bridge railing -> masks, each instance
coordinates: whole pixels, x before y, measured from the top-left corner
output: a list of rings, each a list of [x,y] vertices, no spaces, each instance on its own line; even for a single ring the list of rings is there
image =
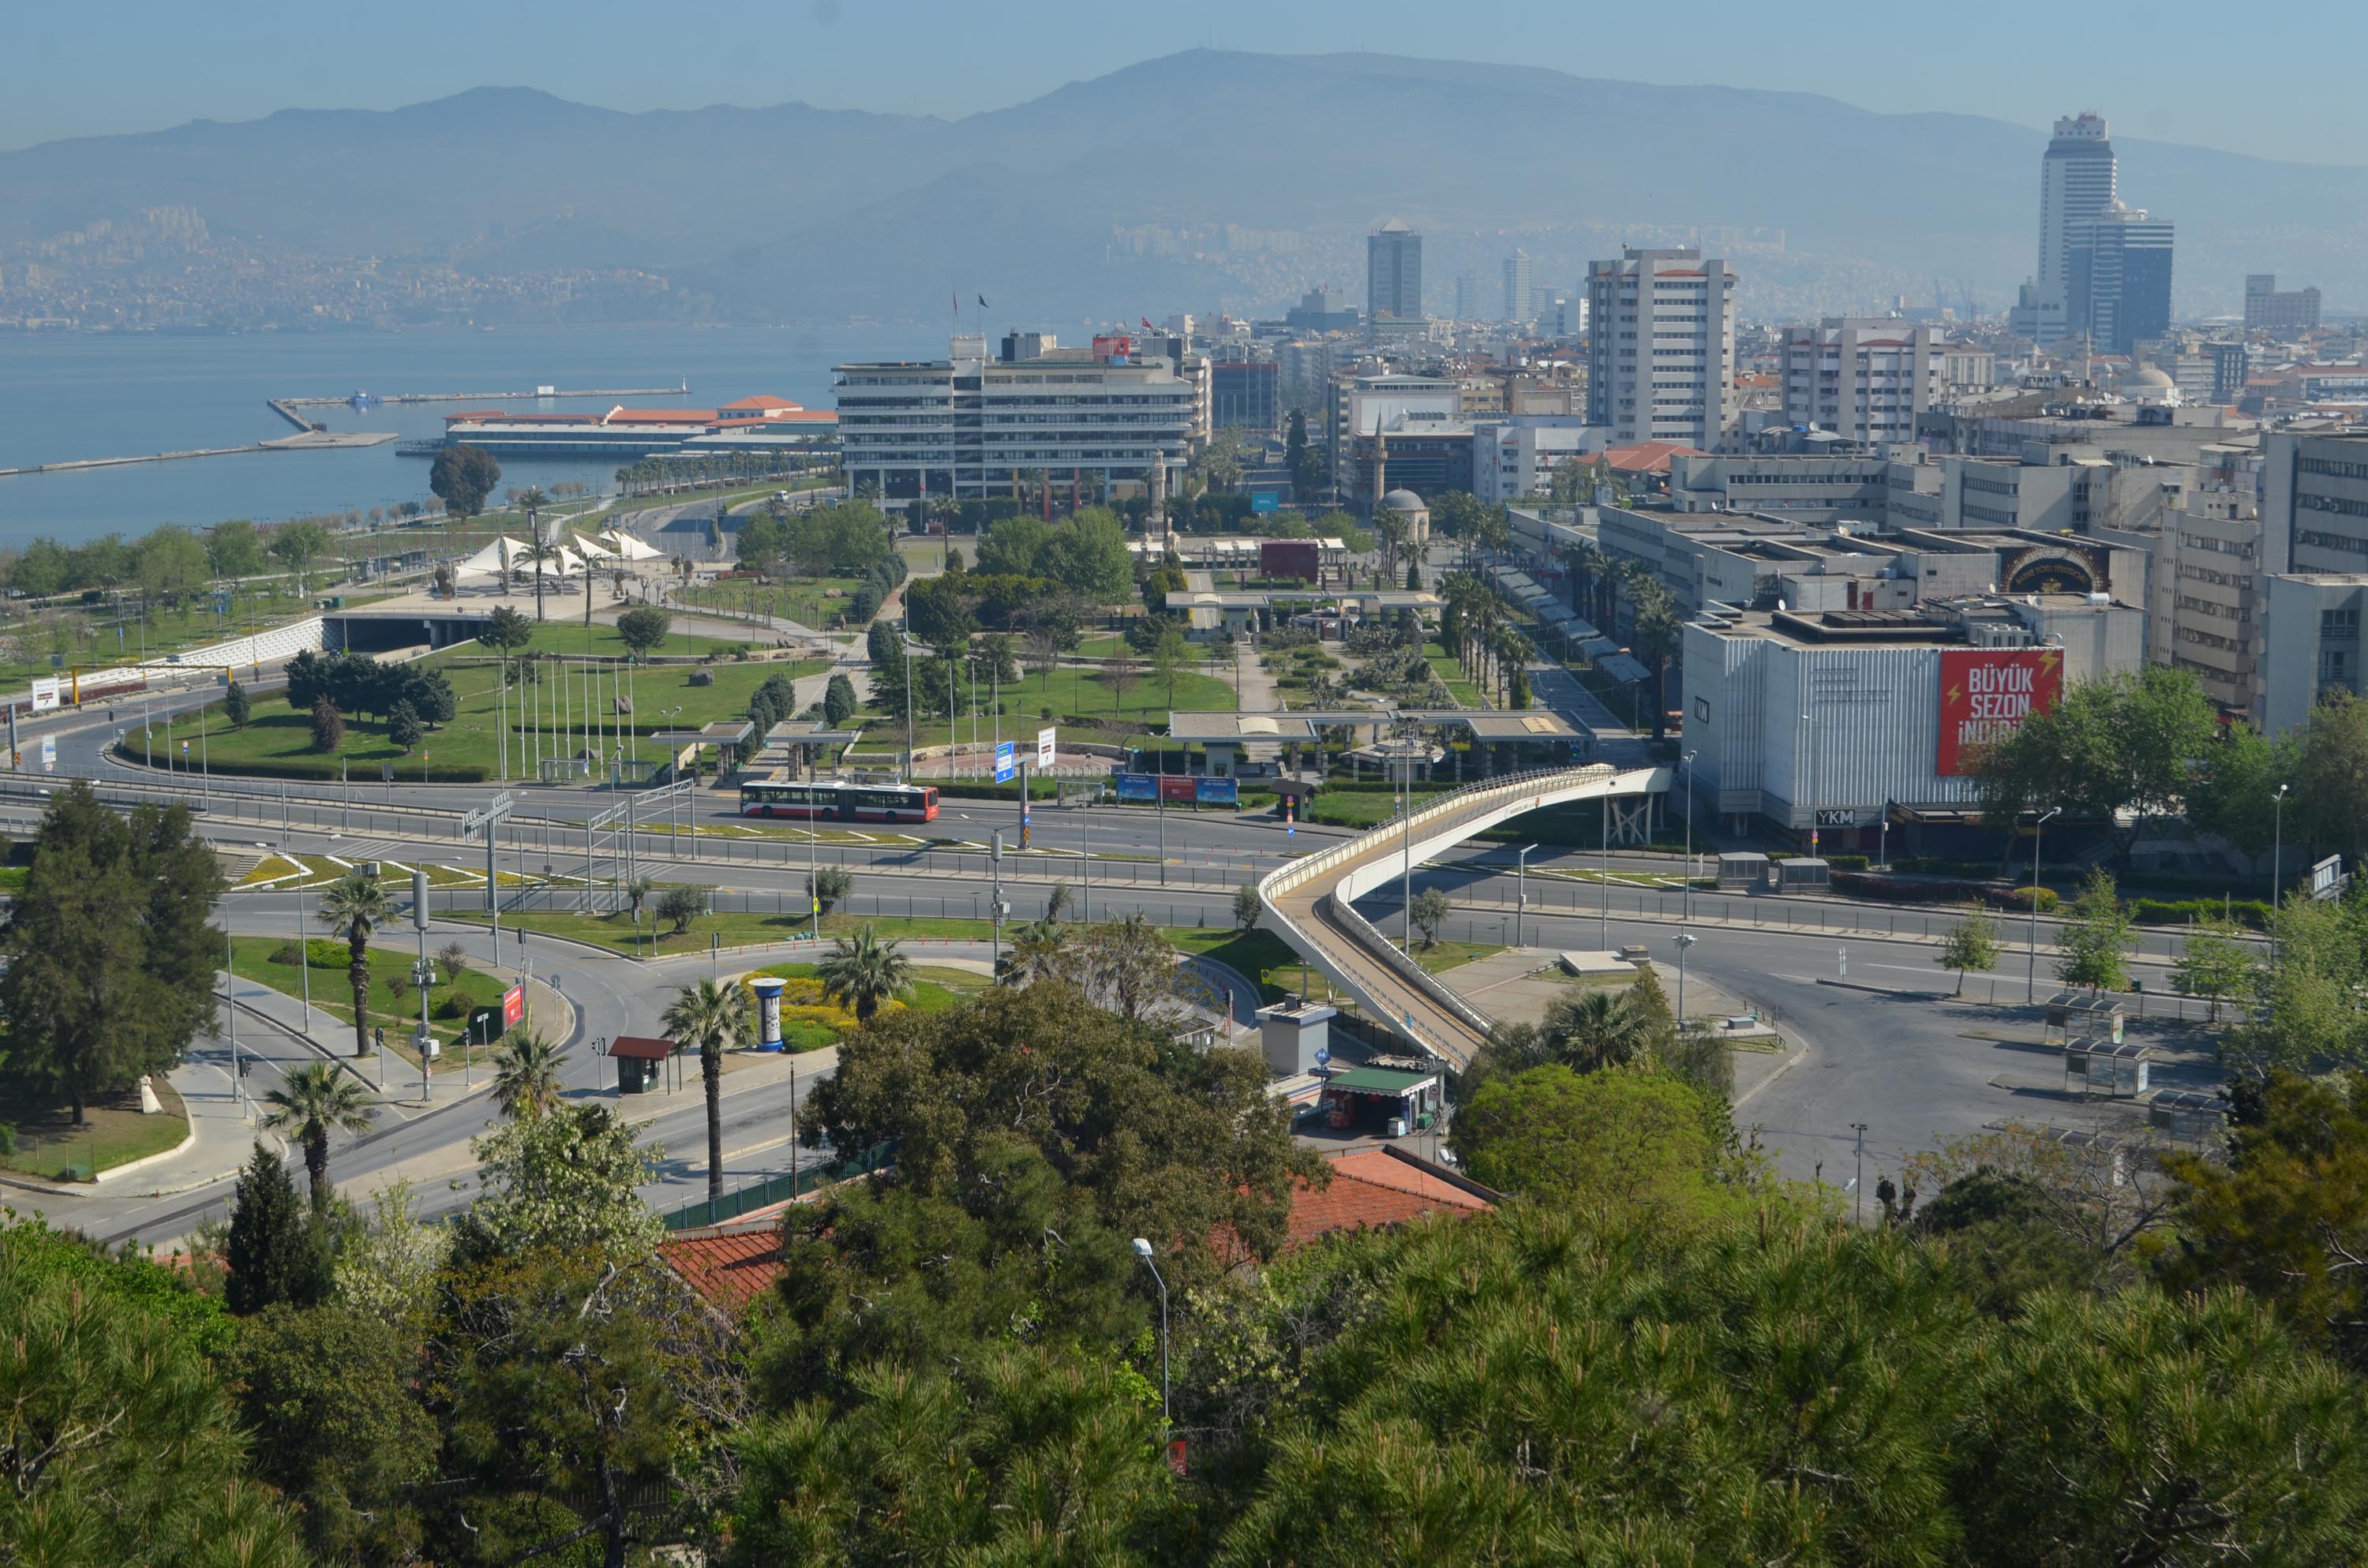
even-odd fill
[[[1538,769],[1475,783],[1432,799],[1409,817],[1403,814],[1363,835],[1283,867],[1260,881],[1259,895],[1288,942],[1345,986],[1349,978],[1326,963],[1320,943],[1278,905],[1279,897],[1364,856],[1393,836],[1417,834],[1424,825],[1462,814],[1475,804],[1543,793],[1539,786],[1552,779],[1557,788],[1607,782],[1621,773],[1607,764],[1577,768]],[[1424,996],[1484,1036],[1493,1022],[1386,940],[1351,907],[1352,891],[1345,897],[1331,894],[1333,915],[1365,949]],[[1413,1030],[1402,1018],[1389,1020],[1393,1027]]]

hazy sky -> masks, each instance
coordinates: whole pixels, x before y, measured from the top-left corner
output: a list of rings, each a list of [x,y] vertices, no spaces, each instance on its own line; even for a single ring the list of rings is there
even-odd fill
[[[628,0],[410,0],[405,4],[120,0],[94,7],[19,0],[0,29],[0,148],[70,135],[154,129],[198,118],[249,119],[280,108],[393,108],[484,85],[531,85],[579,101],[628,109],[803,102],[954,116],[1023,100],[1067,82],[1196,45],[1291,53],[1349,50],[1545,66],[1584,75],[1816,92],[1875,109],[1978,112],[2039,128],[2080,108],[2105,112],[2118,135],[2182,142],[2310,162],[2358,163],[2356,65],[2368,40],[2368,7],[2354,0],[2299,0],[2259,9],[2180,0],[1934,5],[1931,0],[1781,6],[1762,0],[1685,0],[1670,6],[1576,0],[774,0],[691,6]]]

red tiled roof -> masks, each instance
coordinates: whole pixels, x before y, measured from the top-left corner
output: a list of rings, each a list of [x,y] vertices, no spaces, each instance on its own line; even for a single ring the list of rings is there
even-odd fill
[[[742,411],[762,411],[773,409],[794,411],[803,406],[792,401],[777,397],[752,395],[723,405],[721,412]]]
[[[620,1035],[611,1042],[608,1054],[613,1058],[663,1061],[672,1055],[676,1048],[674,1042],[663,1039]]]
[[[1614,472],[1635,473],[1668,473],[1671,457],[1678,455],[1703,455],[1701,450],[1680,443],[1649,442],[1625,448],[1606,449],[1600,460]]]
[[[778,1217],[682,1233],[659,1244],[660,1256],[704,1300],[734,1314],[773,1286],[784,1269]]]
[[[1330,1157],[1332,1181],[1322,1192],[1301,1187],[1294,1192],[1286,1246],[1298,1248],[1335,1233],[1403,1224],[1435,1214],[1462,1215],[1493,1210],[1494,1203],[1377,1147]]]

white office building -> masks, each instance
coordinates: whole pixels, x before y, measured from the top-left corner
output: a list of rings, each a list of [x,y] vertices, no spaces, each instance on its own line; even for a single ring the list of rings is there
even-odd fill
[[[1137,354],[1130,338],[1099,338],[1091,348],[1053,348],[1018,362],[988,359],[984,336],[954,336],[944,360],[850,363],[835,368],[839,427],[848,485],[875,484],[883,499],[944,495],[961,498],[1019,494],[1033,470],[1087,497],[1128,494],[1150,484],[1154,465],[1165,467],[1164,491],[1173,494],[1203,415],[1201,379],[1167,356]]]
[[[1786,328],[1782,347],[1781,383],[1785,421],[1795,426],[1813,426],[1865,444],[1914,440],[1917,416],[1939,403],[1943,396],[1943,358],[1938,331],[1930,325],[1913,325],[1899,318],[1826,318],[1817,324]]]
[[[2057,342],[2076,329],[2070,316],[2071,263],[2075,229],[2106,212],[2117,198],[2117,165],[2104,119],[2090,113],[2058,119],[2044,158],[2035,303],[2037,313],[2032,335],[2043,345]]]
[[[1736,275],[1723,260],[1705,259],[1698,249],[1663,250],[1626,247],[1621,259],[1590,262],[1587,282],[1590,325],[1588,422],[1607,427],[1610,446],[1668,442],[1712,451],[1724,438],[1733,395]]]
[[[1572,458],[1588,459],[1599,449],[1592,443],[1592,433],[1581,415],[1520,415],[1499,421],[1474,422],[1473,428],[1473,491],[1477,499],[1486,504],[1512,503],[1524,497],[1549,494],[1556,469]]]

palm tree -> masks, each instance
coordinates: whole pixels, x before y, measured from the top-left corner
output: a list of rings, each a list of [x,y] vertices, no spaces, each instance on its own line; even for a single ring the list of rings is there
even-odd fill
[[[620,890],[629,902],[631,915],[637,930],[645,902],[655,888],[655,879],[645,874],[637,873],[624,880]]]
[[[909,991],[912,966],[894,940],[881,941],[871,925],[866,925],[850,939],[841,938],[817,971],[826,996],[850,1006],[860,1022],[868,1022],[875,1016],[882,1001],[903,995]]]
[[[708,1181],[711,1199],[722,1196],[723,1157],[720,1102],[723,1051],[745,1042],[748,1030],[748,1011],[736,987],[726,988],[711,977],[682,987],[662,1019],[663,1026],[678,1049],[696,1049],[700,1055],[705,1104],[709,1156]]]
[[[1066,976],[1070,968],[1070,928],[1049,916],[1043,919],[1011,927],[1002,979],[1027,983]]]
[[[1590,1072],[1632,1062],[1645,1042],[1638,1017],[1621,998],[1603,989],[1591,989],[1575,998],[1560,998],[1550,1006],[1543,1020],[1544,1032],[1555,1042],[1565,1062],[1580,1072]]]
[[[534,566],[537,621],[545,619],[544,597],[544,566],[546,562],[556,562],[560,557],[560,548],[554,544],[544,541],[538,531],[521,553]]]
[[[318,909],[321,921],[344,934],[349,949],[348,979],[351,987],[357,1058],[370,1054],[368,1000],[370,974],[369,942],[374,929],[391,923],[396,915],[393,902],[379,880],[358,867],[321,893]]]
[[[359,1085],[345,1075],[332,1062],[317,1062],[299,1067],[286,1076],[286,1087],[268,1091],[263,1100],[273,1108],[261,1123],[268,1130],[292,1129],[302,1147],[310,1182],[312,1206],[316,1213],[325,1213],[332,1193],[327,1172],[330,1133],[334,1129],[358,1134],[370,1129],[372,1119],[370,1100]]]
[[[557,1044],[537,1031],[520,1029],[510,1034],[495,1049],[493,1097],[504,1115],[513,1120],[534,1117],[557,1108],[560,1097],[561,1051]]]

